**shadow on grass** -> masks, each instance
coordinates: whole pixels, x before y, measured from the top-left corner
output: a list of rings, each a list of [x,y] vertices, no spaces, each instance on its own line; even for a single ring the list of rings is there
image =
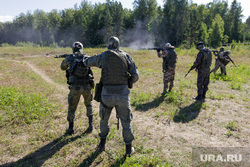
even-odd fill
[[[164,100],[164,94],[159,95],[161,96],[156,97],[153,101],[142,104],[136,105],[135,110],[143,111],[147,111],[153,108],[155,108],[159,106]]]
[[[126,155],[122,156],[124,157],[119,158],[116,162],[111,165],[111,167],[119,167],[123,165],[126,160]]]
[[[174,116],[173,121],[178,123],[182,122],[180,123],[187,123],[195,119],[196,119],[199,114],[202,107],[202,102],[200,101],[196,101],[190,105],[183,108],[180,108],[180,111]]]
[[[101,152],[97,149],[96,148],[95,152],[94,152],[83,161],[78,167],[88,167],[94,165],[92,164],[94,161],[98,156]],[[96,166],[102,162],[102,160],[100,160],[100,161],[95,163],[94,166]]]
[[[43,165],[45,161],[49,159],[57,152],[66,145],[84,136],[89,133],[89,132],[88,128],[83,134],[68,138],[65,138],[69,135],[65,134],[59,138],[56,139],[50,143],[40,148],[34,152],[29,154],[15,162],[7,163],[0,166],[2,166],[6,167],[13,166],[22,166],[24,167],[29,166],[27,167],[36,166],[38,167]]]

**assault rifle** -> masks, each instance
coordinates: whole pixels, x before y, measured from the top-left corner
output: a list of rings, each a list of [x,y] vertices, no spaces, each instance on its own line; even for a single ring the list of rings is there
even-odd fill
[[[234,62],[229,56],[230,55],[226,54],[224,56],[225,58],[230,60],[234,65],[236,67],[237,67]]]
[[[223,54],[224,58],[226,58],[227,59],[234,64],[235,67],[237,67],[234,62],[230,57],[228,53],[225,53],[228,51],[224,52],[224,56]],[[215,50],[212,50],[213,54],[216,56],[218,56],[219,51]]]
[[[152,48],[142,48],[142,50],[157,50],[157,52],[163,51],[165,49],[163,48],[156,47]]]
[[[71,54],[64,54],[62,55],[57,55],[53,58],[65,58]]]
[[[194,69],[193,65],[185,75],[185,77]]]

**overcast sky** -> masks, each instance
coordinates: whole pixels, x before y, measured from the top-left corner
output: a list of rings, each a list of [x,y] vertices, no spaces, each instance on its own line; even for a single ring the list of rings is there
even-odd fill
[[[46,12],[48,12],[52,11],[52,9],[62,10],[64,9],[73,8],[76,3],[78,7],[79,6],[82,0],[10,0],[12,1],[4,0],[0,0],[0,22],[10,21],[11,20],[16,16],[17,16],[22,13],[27,13],[29,10],[32,14],[36,9],[40,9]],[[237,2],[240,2],[243,9],[243,14],[245,17],[243,18],[243,22],[250,16],[250,12],[249,8],[250,4],[250,0],[237,0]],[[119,0],[122,4],[124,8],[128,8],[133,9],[133,4],[134,0]],[[213,1],[214,0],[193,0],[193,3],[204,4],[206,4]],[[103,3],[107,1],[105,0],[91,0],[87,1],[93,4],[98,3],[98,2]],[[163,5],[163,0],[157,0],[157,1],[159,5]],[[233,0],[228,0],[230,6]]]

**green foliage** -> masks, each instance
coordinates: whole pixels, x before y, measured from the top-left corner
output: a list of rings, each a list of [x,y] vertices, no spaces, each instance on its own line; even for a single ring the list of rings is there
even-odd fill
[[[241,90],[242,86],[242,84],[240,83],[234,82],[233,81],[230,85],[232,89],[237,90]]]
[[[228,137],[229,137],[233,136],[233,132],[230,130],[228,130],[227,133],[224,134]]]
[[[3,43],[2,42],[1,47],[11,47],[12,45],[7,43]]]
[[[146,166],[151,167],[155,166],[164,167],[162,166],[166,167],[170,167],[171,165],[166,162],[167,163],[162,162],[162,160],[158,157],[154,155],[150,156],[152,155],[142,155],[144,156],[137,157],[133,156],[129,158],[127,158],[125,162],[122,166],[125,167],[133,167]]]
[[[50,103],[46,98],[41,96],[42,95],[32,93],[28,94],[24,93],[21,89],[5,87],[0,87],[0,108],[1,112],[0,117],[0,126],[3,126],[10,123],[11,124],[19,124],[21,123],[30,124],[31,122],[39,120],[47,116],[52,112],[56,110],[54,104]]]
[[[232,40],[232,42],[230,46],[231,46],[231,49],[234,49],[236,46],[236,41],[234,40]]]
[[[225,126],[226,128],[227,129],[231,131],[240,131],[241,127],[236,123],[232,121],[229,121],[231,122],[227,122],[229,123]]]
[[[17,42],[15,45],[15,46],[20,47],[40,47],[40,46],[32,42]]]
[[[218,14],[217,14],[214,19],[212,23],[212,25],[209,31],[210,35],[210,44],[212,47],[216,47],[221,46],[222,41],[223,43],[224,29],[224,22],[220,15]]]
[[[227,68],[228,73],[229,74],[225,76],[225,75],[214,74],[210,75],[211,79],[225,81],[229,81],[230,83],[231,88],[234,89],[240,90],[242,87],[242,83],[247,83],[250,78],[250,67],[247,65],[239,65],[241,66],[237,66],[237,68],[233,67],[234,68]]]
[[[183,98],[180,92],[178,90],[177,92],[171,91],[173,92],[169,92],[165,94],[165,101],[168,103],[172,103],[176,105],[180,105],[182,103],[183,99]]]
[[[133,95],[133,99],[131,101],[131,105],[134,106],[141,105],[146,102],[150,100],[152,96],[152,94],[150,93],[146,93],[142,92],[140,93],[137,91],[133,91],[131,95],[132,97]]]

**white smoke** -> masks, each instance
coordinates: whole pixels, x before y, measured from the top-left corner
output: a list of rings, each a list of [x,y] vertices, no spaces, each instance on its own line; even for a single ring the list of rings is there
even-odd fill
[[[135,49],[147,48],[154,47],[154,44],[155,40],[143,27],[143,22],[137,21],[135,28],[131,29],[132,30],[127,30],[127,32],[123,35],[123,39],[121,45],[121,46],[128,47]]]

